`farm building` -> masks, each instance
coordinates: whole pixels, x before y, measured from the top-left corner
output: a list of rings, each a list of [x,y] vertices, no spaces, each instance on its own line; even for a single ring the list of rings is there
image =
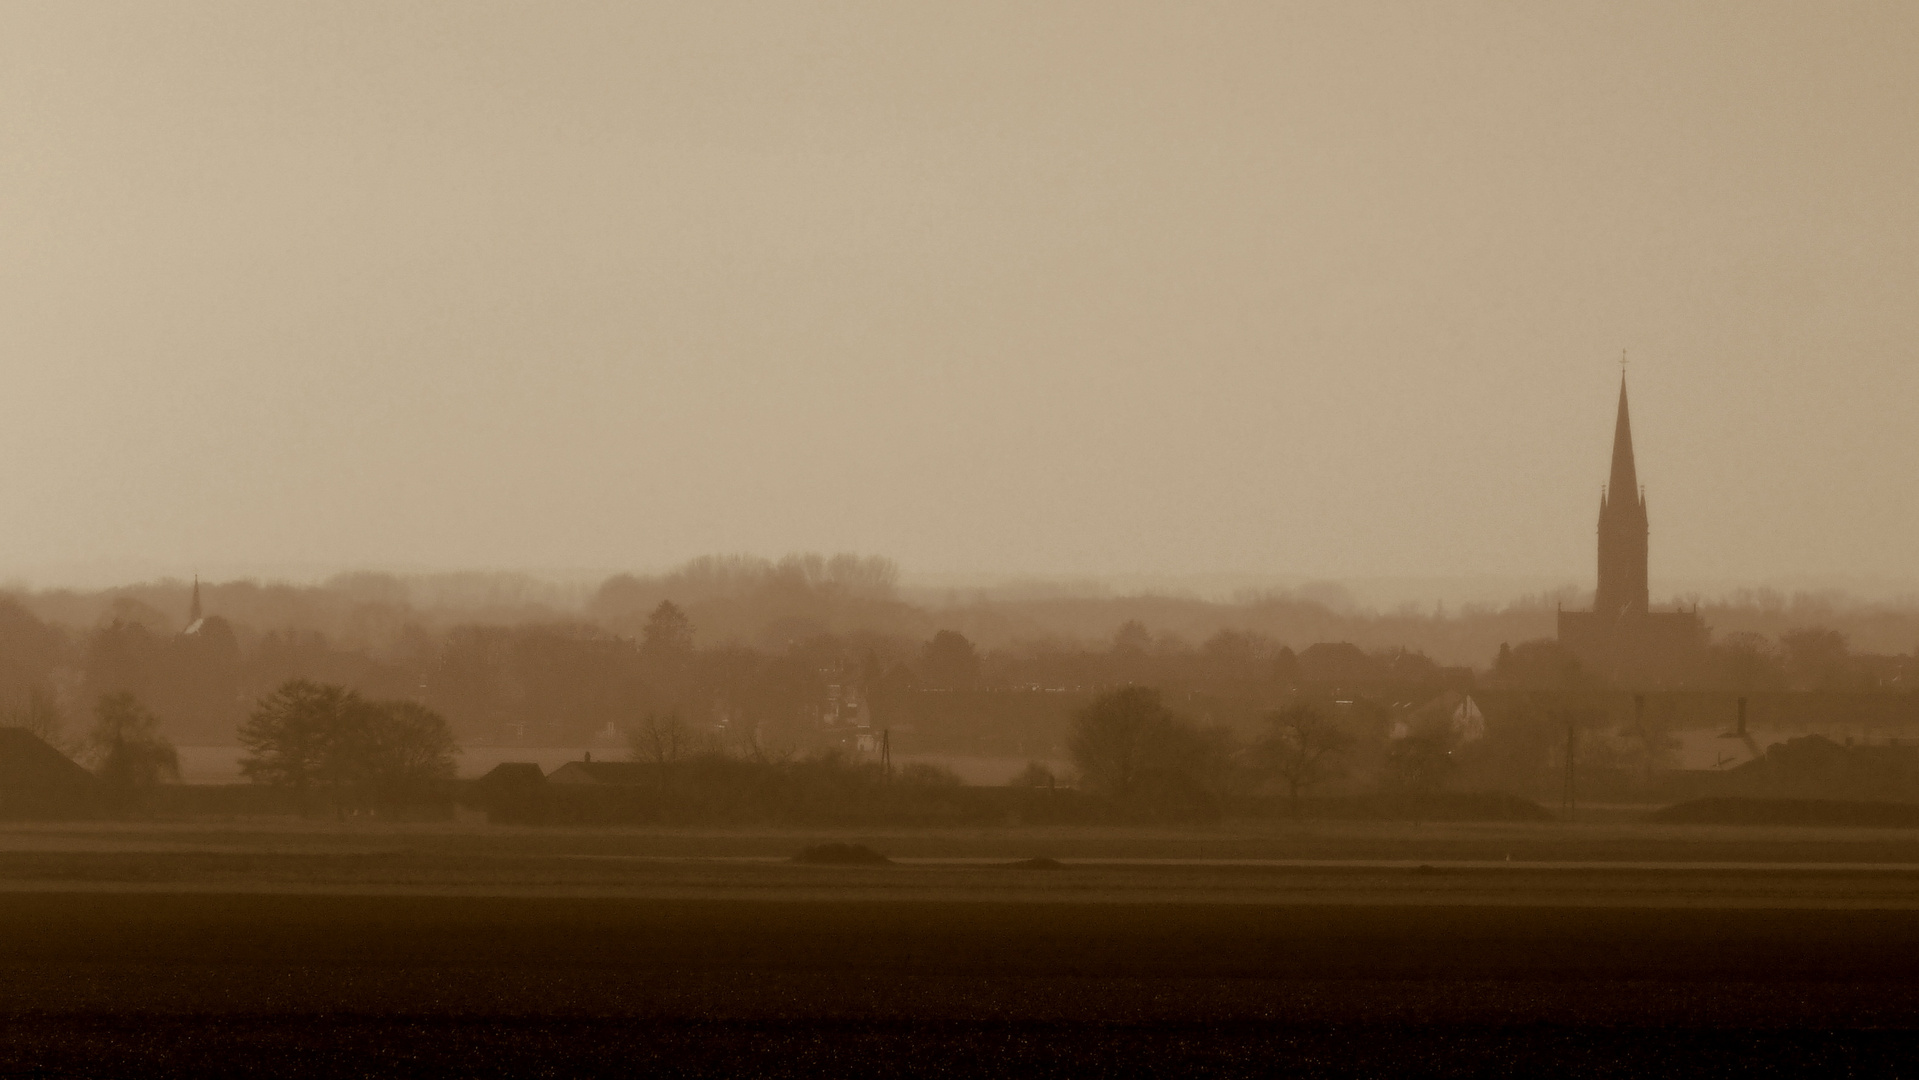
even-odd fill
[[[90,773],[27,729],[16,727],[0,727],[0,820],[58,819],[90,816],[95,810],[94,780]]]

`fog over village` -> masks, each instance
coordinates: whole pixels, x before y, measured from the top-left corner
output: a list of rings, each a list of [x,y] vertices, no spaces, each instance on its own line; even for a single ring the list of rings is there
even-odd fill
[[[606,730],[635,727],[650,711],[722,712],[747,708],[803,744],[832,684],[871,681],[876,671],[902,688],[1078,691],[1139,681],[1231,696],[1249,687],[1343,680],[1293,666],[1312,645],[1354,645],[1375,677],[1444,685],[1535,679],[1498,668],[1502,645],[1533,653],[1553,644],[1556,609],[1590,606],[1592,593],[1569,588],[1504,604],[1404,605],[1389,611],[1363,608],[1337,583],[1241,590],[1224,597],[1027,582],[996,588],[902,588],[898,566],[881,557],[796,555],[776,561],[742,556],[701,558],[662,575],[612,575],[595,587],[565,586],[518,574],[343,574],[311,586],[240,581],[158,583],[97,590],[17,590],[9,595],[3,693],[13,716],[38,700],[78,719],[100,694],[130,690],[153,702],[169,736],[191,745],[225,745],[252,701],[288,678],[328,678],[377,695],[418,697],[444,712],[465,742],[586,746]],[[1692,689],[1904,690],[1911,684],[1911,643],[1919,642],[1919,605],[1760,589],[1711,600],[1677,598],[1667,606],[1698,606],[1713,641],[1671,685]],[[690,673],[666,678],[646,661],[647,620],[666,601],[684,612],[691,635]],[[965,638],[971,657],[956,674],[929,664],[928,646],[943,631]],[[963,753],[972,739],[956,734],[947,749]],[[692,692],[677,684],[711,681]]]
[[[961,3],[21,1],[0,8],[0,746],[0,1074],[31,1076],[1903,1076],[1919,1043],[1919,197],[1919,6],[1893,3]]]

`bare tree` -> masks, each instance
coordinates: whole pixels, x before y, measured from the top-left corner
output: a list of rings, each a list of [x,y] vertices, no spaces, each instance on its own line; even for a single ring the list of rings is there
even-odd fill
[[[1134,686],[1105,693],[1075,714],[1068,745],[1085,790],[1124,810],[1163,820],[1189,819],[1217,815],[1228,755],[1226,734],[1220,730],[1203,730],[1168,709],[1157,689]]]
[[[662,716],[656,713],[649,713],[638,730],[629,735],[629,755],[632,760],[652,762],[662,770],[692,753],[694,748],[692,734],[674,711]]]
[[[1410,731],[1392,741],[1387,752],[1388,777],[1403,790],[1419,793],[1430,793],[1443,787],[1458,766],[1453,752],[1460,743],[1460,735],[1447,716],[1429,716],[1412,721]]]
[[[1351,734],[1311,706],[1301,703],[1270,713],[1266,718],[1270,730],[1256,748],[1258,763],[1287,786],[1291,810],[1296,816],[1302,791],[1344,773],[1343,755],[1355,742]]]
[[[124,692],[102,696],[95,708],[96,722],[87,742],[96,764],[95,771],[112,812],[123,813],[142,808],[160,781],[179,778],[178,754],[171,742],[159,733],[157,719],[133,694]]]
[[[352,750],[359,763],[356,786],[374,806],[393,809],[421,799],[435,784],[450,780],[455,776],[458,747],[443,716],[411,700],[372,703],[356,727]]]
[[[694,650],[694,630],[691,620],[679,606],[664,599],[649,616],[643,629],[640,647],[641,656],[656,667],[676,671],[683,669],[690,659]]]

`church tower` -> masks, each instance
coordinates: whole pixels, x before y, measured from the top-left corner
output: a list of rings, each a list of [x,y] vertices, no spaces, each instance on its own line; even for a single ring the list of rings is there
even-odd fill
[[[1644,495],[1637,481],[1625,381],[1622,374],[1609,483],[1602,495],[1598,523],[1598,572],[1594,611],[1603,618],[1630,612],[1643,614],[1649,610],[1648,569],[1648,545],[1649,527]]]
[[[1648,584],[1648,518],[1644,495],[1637,478],[1625,382],[1622,373],[1609,482],[1602,495],[1598,524],[1598,576],[1593,611],[1558,611],[1558,641],[1576,655],[1588,674],[1619,687],[1681,686],[1698,671],[1699,657],[1710,636],[1695,610],[1650,611]]]

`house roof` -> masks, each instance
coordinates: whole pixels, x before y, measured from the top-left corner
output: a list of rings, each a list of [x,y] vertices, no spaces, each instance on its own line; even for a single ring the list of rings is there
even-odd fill
[[[589,784],[624,786],[650,783],[656,771],[652,765],[639,762],[603,762],[571,761],[546,774],[546,782],[553,783]]]
[[[1361,648],[1349,642],[1320,642],[1307,647],[1298,654],[1301,676],[1310,681],[1339,682],[1358,682],[1378,677],[1377,665]]]
[[[28,730],[17,727],[0,727],[0,818],[61,817],[84,813],[92,796],[94,780],[90,773]]]
[[[545,781],[538,764],[529,762],[504,762],[499,764],[475,782],[490,787],[514,787],[530,785],[539,785]]]
[[[86,770],[27,729],[18,727],[0,727],[0,783],[89,783],[92,777]]]

